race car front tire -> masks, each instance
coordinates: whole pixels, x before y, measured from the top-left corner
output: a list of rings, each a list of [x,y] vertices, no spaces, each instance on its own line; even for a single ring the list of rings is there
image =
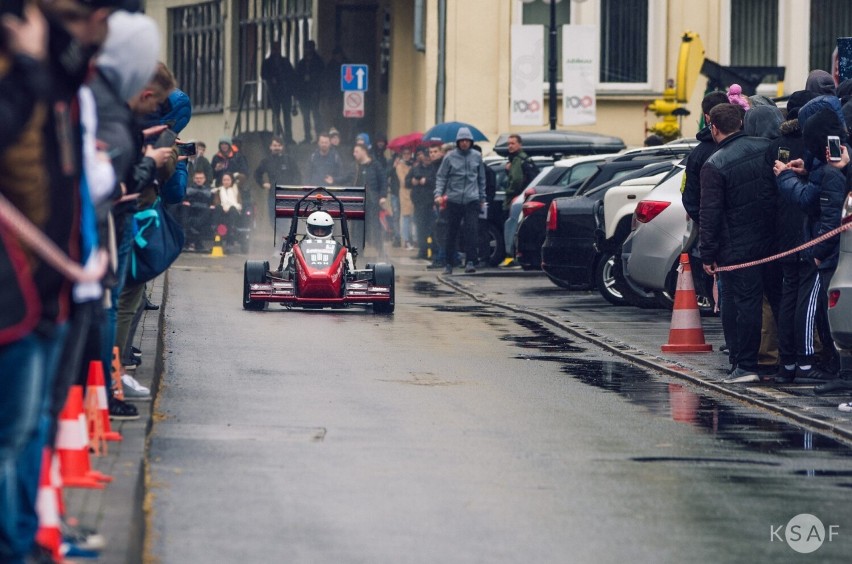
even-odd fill
[[[244,270],[243,309],[257,311],[265,309],[266,302],[253,300],[250,299],[249,288],[250,284],[255,284],[264,282],[268,271],[268,262],[264,261],[245,261]]]
[[[373,304],[373,309],[375,313],[393,313],[395,306],[395,273],[393,265],[389,264],[381,263],[372,266],[373,274],[373,284],[379,286],[388,286],[390,290],[390,300],[387,302],[377,302]]]

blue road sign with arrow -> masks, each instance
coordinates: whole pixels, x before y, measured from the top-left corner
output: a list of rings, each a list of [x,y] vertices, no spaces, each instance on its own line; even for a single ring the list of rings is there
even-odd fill
[[[341,91],[368,91],[368,65],[364,64],[343,64],[341,67]]]

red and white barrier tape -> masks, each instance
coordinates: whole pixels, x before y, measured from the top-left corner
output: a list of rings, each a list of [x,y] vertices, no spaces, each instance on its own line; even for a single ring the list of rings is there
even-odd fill
[[[841,226],[825,233],[810,241],[792,249],[758,260],[735,265],[721,266],[716,267],[715,272],[727,272],[765,264],[796,253],[814,246],[839,234],[852,228],[852,215],[844,218]]]

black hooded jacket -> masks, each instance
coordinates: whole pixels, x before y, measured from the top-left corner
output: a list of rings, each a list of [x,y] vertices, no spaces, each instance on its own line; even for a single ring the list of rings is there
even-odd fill
[[[764,138],[749,137],[739,132],[726,137],[701,169],[700,243],[699,250],[704,264],[730,265],[762,258],[769,254],[774,237],[776,198],[776,189],[771,169],[766,167],[765,158],[769,140]]]
[[[804,243],[804,232],[805,214],[799,206],[785,201],[779,198],[776,219],[776,237],[772,252],[782,252],[796,247]],[[775,161],[786,155],[788,161],[804,157],[805,151],[801,128],[797,118],[783,122],[780,129],[781,135],[770,143],[765,156],[766,166],[771,169]],[[799,253],[780,259],[783,262],[795,262],[799,257]]]
[[[712,137],[709,126],[700,130],[695,138],[700,142],[689,154],[686,161],[684,188],[682,194],[682,202],[687,213],[694,222],[698,223],[701,198],[701,184],[700,179],[701,169],[705,163],[716,150],[717,146]]]

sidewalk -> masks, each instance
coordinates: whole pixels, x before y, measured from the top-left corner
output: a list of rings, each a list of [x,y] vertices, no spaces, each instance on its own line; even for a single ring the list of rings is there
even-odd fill
[[[141,417],[133,421],[111,421],[112,429],[120,432],[124,440],[107,443],[108,453],[100,457],[90,456],[93,468],[115,478],[102,490],[63,488],[67,517],[75,519],[83,526],[95,529],[105,537],[107,543],[97,562],[108,563],[138,563],[143,561],[145,474],[144,470],[145,442],[152,420],[152,402],[133,402]],[[143,351],[142,364],[130,373],[143,385],[151,388],[152,396],[156,395],[155,375],[162,371],[161,349],[158,345],[164,292],[164,276],[148,283],[147,292],[152,303],[162,305],[159,311],[145,311],[136,333],[134,345]],[[81,559],[75,562],[86,562]]]
[[[838,404],[852,400],[852,395],[816,396],[812,391],[814,385],[766,386],[722,384],[728,364],[726,356],[717,350],[723,342],[720,318],[702,318],[706,342],[713,344],[713,352],[688,354],[662,353],[660,347],[667,342],[672,312],[661,310],[641,310],[637,308],[611,306],[595,292],[570,292],[558,289],[542,275],[536,276],[519,271],[501,271],[486,269],[472,275],[438,276],[440,281],[477,301],[517,313],[531,316],[600,346],[632,362],[672,376],[684,379],[711,390],[789,418],[799,424],[847,442],[852,441],[852,417],[838,410]],[[522,293],[516,290],[522,285]]]

